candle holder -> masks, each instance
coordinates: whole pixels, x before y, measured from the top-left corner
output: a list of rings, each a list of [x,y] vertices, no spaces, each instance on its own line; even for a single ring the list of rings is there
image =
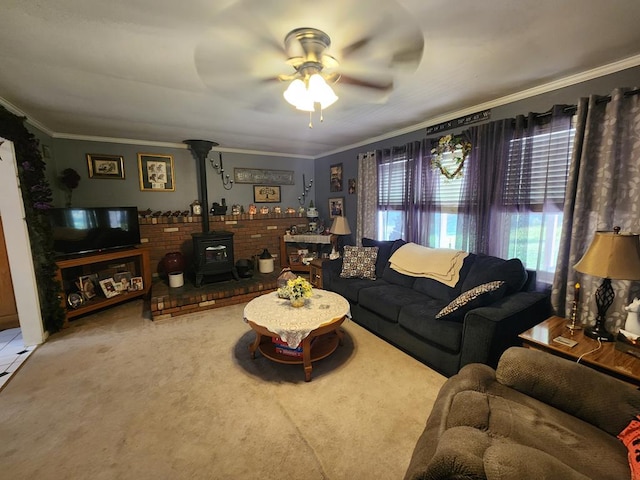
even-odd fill
[[[566,326],[572,333],[577,330],[581,330],[583,327],[577,321],[577,301],[574,300],[572,303],[572,308],[570,321]]]
[[[572,333],[576,330],[581,330],[583,327],[578,323],[577,318],[577,311],[580,295],[580,291],[581,287],[579,282],[574,285],[574,298],[572,304],[571,316],[570,321],[566,326]]]

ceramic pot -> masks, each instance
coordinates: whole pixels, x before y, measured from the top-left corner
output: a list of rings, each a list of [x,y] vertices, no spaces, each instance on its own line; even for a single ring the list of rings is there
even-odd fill
[[[184,258],[181,252],[170,252],[165,255],[163,259],[163,269],[167,275],[171,273],[178,272],[183,272],[185,269],[185,263]]]
[[[298,308],[303,307],[305,304],[306,299],[303,297],[299,297],[301,298],[290,298],[290,302],[292,307]]]

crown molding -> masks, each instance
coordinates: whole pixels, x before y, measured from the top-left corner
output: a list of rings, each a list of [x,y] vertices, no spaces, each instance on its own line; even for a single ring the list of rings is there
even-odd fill
[[[188,145],[181,143],[165,142],[144,140],[112,137],[106,137],[82,135],[63,133],[56,133],[51,136],[55,138],[80,141],[97,142],[147,146],[164,148],[185,149],[189,149]],[[304,159],[312,160],[316,157],[305,155],[299,155],[287,153],[275,152],[267,152],[254,150],[226,148],[217,146],[211,150],[224,153],[243,154]]]
[[[640,65],[640,54],[628,58],[573,75],[512,94],[467,108],[433,117],[426,121],[375,137],[316,156],[317,159],[392,138],[398,136],[414,132],[427,127],[485,110],[501,106],[518,101],[601,77]]]
[[[572,75],[528,89],[467,108],[443,114],[413,125],[320,154],[314,156],[240,149],[218,148],[213,149],[220,152],[312,160],[325,157],[413,132],[432,125],[444,122],[480,111],[497,107],[577,84],[611,74],[640,65],[640,54]],[[100,142],[148,146],[165,148],[188,149],[187,145],[180,143],[162,142],[123,138],[79,135],[66,133],[54,132],[39,121],[28,115],[5,99],[0,96],[0,103],[8,110],[15,114],[26,118],[27,122],[53,138],[95,142]]]
[[[6,109],[15,115],[25,118],[27,123],[28,123],[50,136],[53,137],[55,132],[51,130],[43,124],[29,116],[16,106],[4,98],[0,97],[0,105],[4,106]]]

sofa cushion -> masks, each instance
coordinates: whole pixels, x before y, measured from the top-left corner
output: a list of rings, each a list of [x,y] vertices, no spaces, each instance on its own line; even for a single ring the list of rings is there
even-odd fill
[[[527,279],[527,273],[521,261],[517,258],[506,260],[500,258],[487,255],[478,254],[462,284],[462,292],[464,292],[478,286],[496,280],[502,280],[506,282],[507,286],[507,295],[521,290]]]
[[[364,289],[375,286],[388,285],[388,283],[381,279],[374,280],[353,278],[355,279],[344,279],[336,276],[331,280],[330,290],[341,295],[342,296],[352,303],[359,303],[359,292]]]
[[[362,247],[378,247],[378,252],[376,262],[376,278],[382,278],[383,274],[388,262],[391,255],[391,250],[396,240],[380,241],[367,238],[363,236],[362,241]]]
[[[398,315],[401,309],[406,305],[424,301],[425,297],[424,295],[409,288],[404,287],[400,285],[386,284],[386,285],[370,287],[361,290],[358,298],[359,305],[374,312],[388,322],[396,323],[398,320]]]
[[[451,352],[458,352],[460,349],[462,336],[463,326],[462,322],[454,322],[440,321],[435,319],[435,315],[443,307],[443,303],[435,299],[425,301],[404,306],[401,310],[398,318],[398,322],[400,326],[414,335],[426,340],[430,343],[438,346]]]
[[[416,279],[415,277],[411,277],[400,273],[392,269],[390,263],[386,263],[382,278],[389,283],[403,286],[408,288],[412,288]],[[406,241],[400,239],[395,241],[391,249],[390,254],[391,255],[399,248],[407,243]]]
[[[342,269],[340,276],[342,278],[358,278],[376,280],[376,272],[375,270],[378,247],[367,247],[345,246],[344,251]]]
[[[464,279],[470,270],[476,256],[475,254],[469,254],[464,260],[463,265],[459,273],[460,279],[454,287],[450,287],[436,280],[428,278],[417,278],[413,285],[413,289],[434,298],[447,302],[449,302],[461,293],[461,289]]]
[[[445,320],[463,320],[467,312],[475,308],[489,305],[503,297],[506,290],[506,281],[499,280],[483,284],[464,292],[452,301],[439,312],[435,316],[436,319]]]

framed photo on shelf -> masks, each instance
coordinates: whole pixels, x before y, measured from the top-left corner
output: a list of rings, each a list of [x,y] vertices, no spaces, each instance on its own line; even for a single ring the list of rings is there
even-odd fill
[[[343,167],[342,163],[338,164],[330,165],[330,192],[341,192],[343,189]]]
[[[138,153],[138,162],[140,185],[141,191],[158,191],[160,192],[175,191],[174,174],[174,163],[172,155],[168,155],[144,153]]]
[[[144,289],[143,278],[141,277],[132,277],[131,280],[129,287],[129,291],[141,291]]]
[[[335,197],[328,199],[329,206],[330,218],[334,218],[340,216],[344,216],[344,197]]]
[[[289,254],[289,264],[293,266],[297,266],[302,265],[302,257],[301,255],[296,253],[297,254]]]
[[[120,293],[118,290],[113,278],[105,279],[98,281],[106,298],[111,298],[118,295]]]
[[[265,185],[253,185],[254,197],[254,203],[281,203],[281,186]]]
[[[130,289],[131,280],[132,276],[130,272],[120,272],[114,274],[113,279],[115,284],[119,286],[118,290],[122,292],[129,291]]]
[[[83,296],[84,296],[85,300],[89,300],[95,297],[97,293],[96,291],[98,282],[97,274],[92,274],[79,277],[78,284],[79,289]]]
[[[88,154],[86,155],[88,163],[89,178],[104,179],[125,179],[123,156],[94,154]]]

